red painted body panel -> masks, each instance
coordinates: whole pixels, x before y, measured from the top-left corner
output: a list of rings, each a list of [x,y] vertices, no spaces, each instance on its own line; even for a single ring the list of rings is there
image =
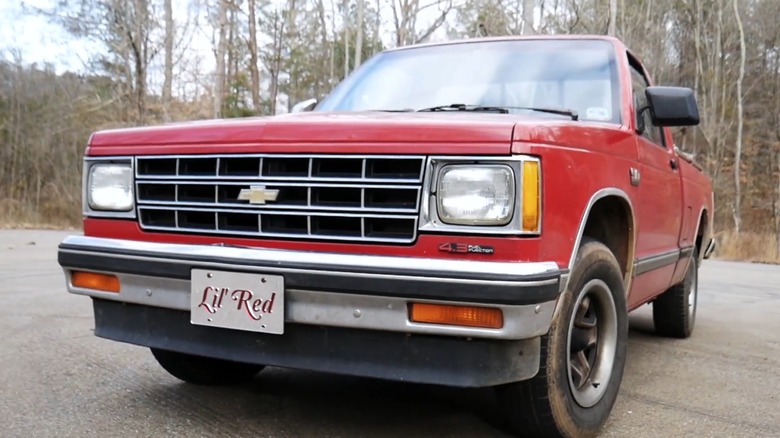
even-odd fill
[[[285,116],[172,124],[157,127],[114,130],[95,133],[90,142],[89,155],[137,155],[235,153],[312,153],[347,154],[351,153],[392,154],[509,154],[514,117],[497,117],[493,114],[439,114],[362,112],[358,113],[302,113]]]
[[[695,245],[700,215],[705,211],[713,212],[711,180],[701,171],[680,157],[674,149],[674,140],[670,128],[662,128],[666,149],[636,136],[639,163],[642,174],[641,202],[634,210],[637,217],[637,237],[635,258],[639,259]],[[651,271],[637,277],[632,286],[629,308],[637,307],[663,292],[670,286],[683,280],[688,260],[682,259],[675,264]],[[615,47],[624,55],[620,57],[623,85],[624,110],[628,112],[632,133],[637,129],[636,119],[629,116],[636,113],[632,92],[629,70],[629,55],[641,63],[638,57],[626,49],[621,43],[617,42]],[[652,77],[644,67],[644,74],[652,85]],[[710,226],[704,234],[706,241],[712,233]],[[678,169],[671,168],[672,160],[677,163]]]
[[[641,183],[639,188],[640,200],[634,208],[638,219],[638,230],[634,257],[641,259],[669,252],[677,249],[682,220],[681,207],[681,185],[679,171],[672,168],[670,162],[676,158],[669,149],[649,141],[643,137],[636,138],[639,160],[638,167],[641,173]],[[641,275],[639,281],[635,282],[629,302],[629,306],[636,306],[665,290],[671,285],[675,264],[671,264]]]
[[[636,188],[630,185],[629,168],[637,162],[634,136],[624,128],[617,126],[583,123],[560,122],[526,129],[516,127],[513,153],[541,156],[542,170],[543,203],[542,214],[542,260],[553,260],[565,269],[569,267],[581,222],[594,194],[602,189],[613,188],[624,192],[631,202],[635,204]]]
[[[440,234],[420,235],[414,245],[373,245],[310,241],[233,238],[218,236],[203,236],[156,232],[147,232],[141,229],[136,220],[122,220],[87,218],[84,222],[84,234],[89,236],[151,242],[208,245],[220,243],[239,246],[328,252],[428,258],[485,260],[490,261],[537,261],[540,256],[541,239],[537,237],[516,237],[512,238],[502,237],[449,236]],[[440,251],[439,246],[446,243],[460,243],[494,247],[495,253],[491,255],[474,253],[464,254],[456,254]]]

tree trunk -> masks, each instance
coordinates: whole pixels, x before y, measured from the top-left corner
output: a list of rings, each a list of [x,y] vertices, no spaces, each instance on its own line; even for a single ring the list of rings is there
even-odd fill
[[[742,88],[745,72],[746,51],[744,31],[738,5],[738,0],[733,0],[733,6],[739,33],[740,61],[737,83],[737,129],[734,176],[735,181],[734,219],[735,231],[739,235],[741,224],[741,188],[740,173],[742,149],[743,124],[743,92]]]
[[[172,8],[172,0],[164,0],[164,17],[165,23],[164,48],[165,52],[164,69],[164,78],[162,94],[163,117],[165,121],[170,121],[170,106],[172,94],[173,68],[173,45],[175,29]]]
[[[258,65],[257,25],[257,21],[255,12],[256,6],[256,0],[248,0],[248,5],[249,11],[248,15],[249,25],[249,45],[250,65],[249,65],[251,85],[252,101],[253,107],[256,112],[261,108],[260,94],[260,75]]]
[[[337,37],[336,18],[336,13],[330,14],[331,21],[331,25],[333,36],[330,47],[329,72],[329,84],[331,88],[337,83],[336,72],[335,58]],[[331,8],[334,12],[336,8],[336,0],[331,0]]]
[[[706,95],[700,91],[700,79],[703,73],[703,64],[701,50],[701,19],[701,6],[699,0],[694,0],[694,41],[696,61],[695,64],[694,89],[694,93],[698,96],[706,98]],[[698,152],[698,143],[697,139],[698,129],[693,129],[693,145],[692,152],[695,156]],[[706,99],[704,100],[700,99],[701,103],[702,113],[707,115],[706,106]]]
[[[357,26],[355,46],[354,69],[355,70],[359,67],[362,61],[363,38],[364,18],[364,0],[357,0]]]
[[[148,25],[148,4],[147,0],[135,0],[135,24],[134,35],[129,36],[131,46],[133,51],[134,65],[136,112],[136,124],[142,124],[145,118],[146,100],[146,76],[148,41],[146,29]]]
[[[327,51],[322,55],[324,59],[328,59],[330,63],[330,67],[326,90],[319,90],[320,93],[329,92],[333,85],[334,81],[333,55],[334,53],[332,42],[329,42],[328,35],[328,30],[326,22],[326,15],[324,5],[324,0],[317,0],[317,8],[319,23],[322,50]]]
[[[616,35],[617,9],[617,0],[609,0],[609,18],[608,31],[608,35],[612,36]]]
[[[224,94],[226,64],[225,66],[227,45],[226,42],[227,24],[228,16],[227,18],[228,0],[219,0],[218,13],[218,38],[216,56],[216,67],[214,93],[214,104],[213,109],[214,117],[218,118],[222,116],[222,110]]]
[[[350,37],[349,28],[350,23],[349,18],[349,0],[345,0],[343,4],[344,10],[344,24],[343,22],[344,30],[344,79],[349,75],[350,54],[350,50],[349,37]]]
[[[232,0],[228,0],[227,38],[226,63],[225,94],[229,95],[233,93],[232,86],[234,83],[238,73],[236,46],[235,41],[237,38],[236,8]]]
[[[284,39],[286,15],[282,11],[277,10],[274,17],[274,63],[271,80],[271,115],[275,115],[277,111],[277,100],[279,92],[279,78],[282,62],[282,58],[281,56],[283,47]]]
[[[534,0],[523,0],[523,7],[522,14],[523,26],[522,35],[534,35],[536,32],[534,28]]]
[[[374,32],[372,40],[372,53],[374,48],[380,45],[381,37],[381,29],[382,25],[381,14],[378,12],[376,14],[376,20],[374,24]],[[376,0],[376,11],[381,11],[383,6],[381,4],[382,0]]]

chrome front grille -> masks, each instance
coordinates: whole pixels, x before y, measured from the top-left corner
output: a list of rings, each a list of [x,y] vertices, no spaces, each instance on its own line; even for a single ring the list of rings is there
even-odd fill
[[[196,156],[136,157],[136,195],[140,225],[144,230],[260,237],[410,243],[416,238],[425,156],[242,155]]]

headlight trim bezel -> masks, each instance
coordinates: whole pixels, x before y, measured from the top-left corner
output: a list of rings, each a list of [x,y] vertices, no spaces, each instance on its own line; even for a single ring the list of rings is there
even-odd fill
[[[524,231],[522,227],[523,223],[522,200],[523,162],[532,161],[538,163],[540,171],[539,191],[542,195],[541,178],[543,174],[540,157],[525,155],[512,155],[510,156],[429,156],[426,165],[421,200],[418,230],[422,232],[486,235],[514,235],[537,236],[541,234],[543,213],[540,205],[538,225],[537,229],[533,231]],[[454,225],[445,223],[439,218],[437,193],[441,169],[449,165],[469,165],[505,165],[511,168],[514,175],[514,196],[515,200],[511,219],[507,224],[495,226],[485,225]]]
[[[82,185],[82,212],[84,217],[109,218],[123,218],[132,219],[136,218],[137,201],[135,196],[135,167],[133,157],[125,156],[95,157],[91,155],[84,158],[83,166]],[[109,210],[96,208],[92,205],[91,200],[90,188],[93,166],[110,165],[111,164],[121,165],[129,167],[131,181],[130,182],[132,203],[129,210]]]

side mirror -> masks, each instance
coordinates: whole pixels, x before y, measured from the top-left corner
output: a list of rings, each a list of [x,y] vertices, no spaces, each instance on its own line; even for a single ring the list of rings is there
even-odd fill
[[[652,121],[655,126],[664,126],[668,127],[677,126],[694,126],[699,124],[699,113],[693,90],[682,87],[672,87],[652,86],[646,88],[645,91]]]
[[[318,102],[319,101],[313,98],[301,102],[293,106],[291,110],[291,113],[305,112],[313,110]]]

